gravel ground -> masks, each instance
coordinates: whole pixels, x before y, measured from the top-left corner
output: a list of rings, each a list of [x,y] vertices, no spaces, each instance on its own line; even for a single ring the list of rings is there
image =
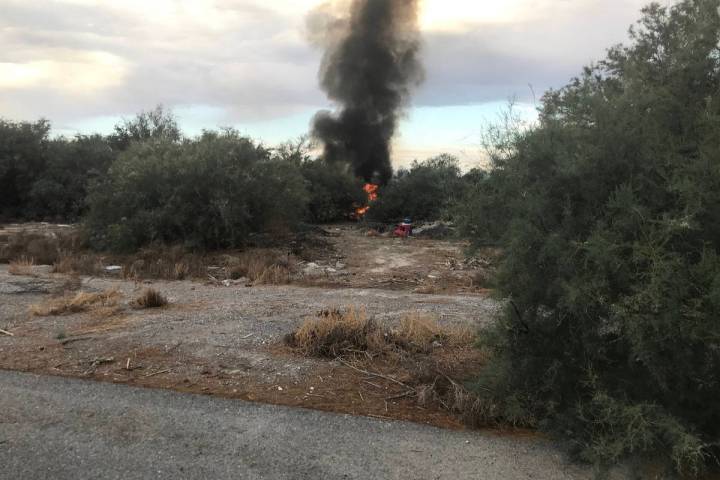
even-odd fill
[[[588,470],[569,465],[545,442],[532,439],[443,430],[405,422],[392,422],[161,391],[5,372],[0,372],[0,404],[3,408],[0,424],[0,479],[19,480],[44,478],[63,479],[226,479],[413,479],[556,480],[593,478]]]
[[[6,266],[0,264],[0,327],[17,333],[16,337],[0,337],[0,360],[19,348],[33,346],[42,341],[50,342],[57,337],[92,335],[96,338],[82,343],[82,354],[89,358],[108,357],[111,345],[136,346],[166,348],[175,347],[178,353],[201,358],[226,357],[227,363],[240,363],[242,367],[252,367],[257,375],[273,378],[279,375],[295,375],[315,362],[301,359],[288,366],[287,359],[278,359],[264,350],[277,343],[305,319],[324,309],[352,306],[360,307],[380,321],[397,322],[404,312],[422,312],[436,315],[442,323],[480,325],[490,321],[498,306],[496,302],[482,296],[427,295],[376,289],[333,289],[291,286],[229,287],[202,284],[189,281],[153,282],[151,286],[167,296],[171,306],[165,309],[138,311],[127,308],[127,304],[146,287],[151,285],[104,278],[83,278],[83,291],[99,291],[114,289],[121,291],[126,308],[113,319],[96,319],[86,313],[59,317],[33,317],[27,314],[29,306],[48,300],[50,292],[59,289],[66,277],[47,273],[47,267],[35,267],[36,278],[8,275]]]

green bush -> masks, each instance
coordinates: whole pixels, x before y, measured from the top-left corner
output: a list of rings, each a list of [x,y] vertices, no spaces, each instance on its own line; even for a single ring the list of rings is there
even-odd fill
[[[350,170],[341,164],[326,161],[321,158],[316,160],[307,160],[302,163],[301,172],[306,181],[310,197],[308,208],[308,220],[313,223],[325,223],[346,220],[357,205],[364,205],[367,201],[367,194],[362,190],[363,182],[354,176]]]
[[[162,105],[158,105],[152,110],[146,111],[142,111],[132,118],[123,120],[115,126],[112,134],[108,136],[108,140],[112,146],[116,151],[122,151],[127,150],[134,142],[143,142],[153,140],[159,141],[178,142],[182,139],[182,133],[177,123],[177,119],[172,112],[166,109]]]
[[[308,197],[300,170],[293,161],[272,156],[270,151],[233,131],[227,130],[219,133],[207,132],[195,140],[176,141],[170,138],[162,138],[132,143],[111,167],[106,178],[95,184],[89,196],[90,207],[85,223],[90,242],[95,248],[129,252],[150,243],[181,243],[190,248],[220,248],[242,246],[251,234],[269,230],[276,231],[292,227],[304,216]]]
[[[480,244],[499,239],[505,254],[496,280],[501,294],[509,301],[499,324],[484,334],[484,345],[495,351],[492,363],[478,380],[484,400],[501,406],[498,418],[538,426],[566,439],[580,457],[595,462],[616,462],[631,455],[669,459],[676,470],[694,474],[717,458],[720,441],[720,168],[720,22],[717,0],[686,0],[669,9],[652,4],[632,32],[632,45],[612,48],[604,61],[587,69],[562,90],[549,92],[543,99],[539,124],[532,129],[511,131],[510,142],[493,152],[494,168],[467,197],[469,210],[479,201],[479,210],[499,220],[495,231],[482,219],[464,219]]]
[[[414,162],[409,169],[402,169],[398,171],[389,184],[380,189],[378,201],[374,202],[368,216],[371,221],[388,223],[401,220],[405,217],[410,217],[414,220],[435,220],[440,219],[458,197],[462,189],[462,178],[457,159],[449,155],[444,154],[422,162]]]
[[[90,136],[78,136],[71,140],[63,138],[55,139],[48,142],[46,163],[44,169],[37,177],[30,190],[24,216],[30,218],[64,220],[76,221],[85,212],[87,191],[89,183],[105,175],[116,156],[106,139],[98,134]]]
[[[34,123],[24,122],[12,122],[0,119],[0,217],[17,218],[25,216],[33,185],[43,171],[47,162],[50,125],[45,119]]]

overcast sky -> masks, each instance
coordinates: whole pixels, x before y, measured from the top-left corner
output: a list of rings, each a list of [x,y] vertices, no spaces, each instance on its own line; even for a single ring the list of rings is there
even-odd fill
[[[204,128],[231,126],[271,144],[307,133],[310,118],[317,109],[330,106],[316,82],[321,53],[309,43],[305,18],[320,0],[0,0],[0,117],[16,120],[50,119],[59,134],[107,132],[118,119],[161,103],[175,110],[185,131],[194,135]],[[602,58],[607,47],[626,40],[628,26],[637,19],[644,0],[424,0],[421,14],[426,82],[415,94],[393,151],[398,164],[446,151],[458,154],[466,165],[480,160],[479,135],[484,124],[492,122],[511,96],[518,98],[520,110],[532,117],[534,92],[536,99],[549,87],[561,87],[586,64]]]

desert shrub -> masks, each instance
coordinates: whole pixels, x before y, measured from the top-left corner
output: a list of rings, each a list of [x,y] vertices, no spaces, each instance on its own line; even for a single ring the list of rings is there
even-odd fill
[[[114,127],[113,133],[108,137],[108,141],[115,151],[121,151],[127,150],[134,143],[141,143],[149,141],[157,141],[178,142],[182,139],[182,133],[177,123],[177,120],[172,111],[165,109],[162,105],[158,105],[152,110],[146,111],[142,111],[132,118],[128,119],[124,119]]]
[[[448,155],[442,155],[422,162],[414,162],[409,169],[402,169],[397,172],[388,185],[380,189],[378,201],[374,202],[367,218],[372,221],[388,223],[401,220],[405,217],[411,217],[415,220],[436,220],[442,217],[457,198],[462,189],[461,174],[457,159]]]
[[[50,123],[44,119],[34,123],[24,122],[13,122],[0,119],[0,193],[0,217],[13,218],[21,218],[25,216],[28,203],[33,185],[44,169],[47,159],[47,152],[49,140]]]
[[[85,210],[88,184],[106,173],[116,155],[107,140],[99,135],[84,136],[79,135],[72,139],[59,138],[49,141],[47,145],[47,157],[43,171],[38,174],[29,192],[28,202],[23,217],[35,219],[52,219],[64,221],[77,221]]]
[[[630,455],[670,459],[676,470],[694,474],[716,459],[720,442],[720,294],[720,82],[720,20],[717,0],[685,0],[668,9],[652,4],[632,32],[632,45],[612,48],[603,62],[588,68],[567,86],[544,96],[538,126],[515,134],[509,149],[501,149],[495,158],[489,201],[508,222],[500,240],[505,253],[496,280],[501,293],[508,297],[507,309],[497,325],[484,333],[483,344],[494,351],[493,361],[479,379],[477,393],[500,405],[497,416],[539,426],[564,438],[580,457],[593,462],[616,462]],[[478,231],[480,242],[494,236]]]
[[[149,288],[143,291],[131,304],[133,308],[140,309],[147,309],[160,308],[166,306],[168,302],[167,298],[155,289]]]
[[[84,210],[87,185],[94,178],[105,173],[115,155],[108,141],[100,135],[78,136],[73,139],[60,138],[49,139],[50,123],[44,119],[34,123],[0,121],[0,192],[0,215],[7,218],[37,220],[52,219],[67,221],[76,220]]]
[[[307,160],[302,163],[301,172],[306,181],[309,194],[308,213],[308,221],[315,223],[326,223],[346,220],[351,212],[359,205],[364,205],[367,201],[367,196],[363,190],[363,182],[355,177],[345,165],[329,162],[322,159]]]
[[[290,229],[303,218],[307,202],[305,186],[297,165],[290,161],[271,156],[268,150],[232,130],[220,132],[206,132],[197,139],[180,142],[163,139],[133,143],[110,168],[107,178],[95,184],[89,197],[90,208],[85,223],[91,246],[116,251],[132,251],[150,243],[171,244],[181,243],[190,248],[220,248],[242,246],[251,233],[269,230],[275,232]]]

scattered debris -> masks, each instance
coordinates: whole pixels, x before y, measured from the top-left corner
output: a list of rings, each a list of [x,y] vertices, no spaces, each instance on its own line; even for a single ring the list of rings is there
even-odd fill
[[[424,225],[414,228],[411,234],[419,238],[440,239],[444,239],[453,235],[455,231],[453,226],[447,223],[441,222],[436,222]]]

